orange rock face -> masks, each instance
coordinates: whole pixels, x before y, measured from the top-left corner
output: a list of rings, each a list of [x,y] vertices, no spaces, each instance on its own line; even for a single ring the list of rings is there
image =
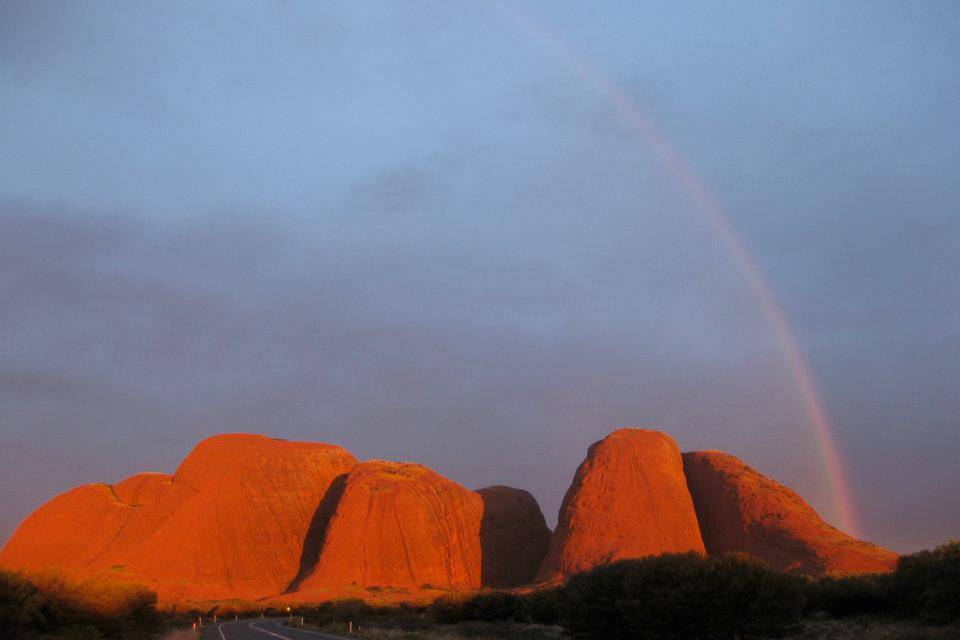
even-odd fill
[[[250,435],[224,435],[205,440],[195,448],[172,477],[161,474],[138,474],[116,485],[89,485],[64,493],[37,510],[22,523],[0,555],[0,565],[28,569],[57,567],[89,573],[107,570],[155,589],[163,599],[212,598],[253,598],[281,593],[298,573],[310,524],[331,483],[352,468],[357,461],[341,447],[314,443],[298,443]]]
[[[747,552],[779,569],[816,575],[828,572],[879,572],[892,570],[896,565],[897,554],[870,543],[857,540],[827,524],[798,494],[752,469],[736,457],[722,452],[708,451],[683,453],[683,460],[689,487],[697,512],[706,548],[711,553],[738,551]]]
[[[274,598],[310,600],[384,593],[385,587],[396,599],[483,587],[508,588],[538,581],[553,581],[605,562],[666,552],[747,551],[780,569],[816,574],[832,571],[885,571],[895,566],[897,554],[852,538],[825,523],[797,494],[752,470],[735,457],[717,452],[680,453],[670,436],[651,430],[621,429],[591,446],[563,501],[557,531],[551,536],[535,499],[526,491],[498,485],[473,492],[418,464],[375,461],[360,463],[341,447],[317,443],[290,442],[254,435],[221,435],[199,443],[173,475],[143,472],[114,485],[88,484],[58,495],[26,518],[0,553],[0,566],[31,571],[56,568],[78,576],[104,574],[145,584],[167,601]]]
[[[549,547],[551,533],[537,502],[528,491],[499,485],[477,490],[483,501],[483,514],[480,531],[482,555],[482,583],[484,587],[507,588],[531,583]]]
[[[61,494],[40,507],[20,525],[0,554],[0,566],[28,570],[37,570],[53,567],[65,569],[80,569],[100,563],[118,546],[129,547],[134,540],[130,536],[121,535],[128,526],[141,520],[141,512],[135,504],[124,502],[112,486],[105,484],[91,484],[78,487]]]
[[[561,506],[558,526],[553,535],[548,553],[538,573],[538,581],[549,581],[616,560],[670,552],[704,551],[696,516],[684,475],[681,454],[674,440],[661,432],[638,429],[620,429],[592,445],[579,468]]]
[[[420,465],[375,460],[360,463],[347,476],[341,497],[329,525],[315,572],[302,583],[302,591],[351,585],[359,587],[391,587],[407,589],[436,588],[465,590],[481,586],[480,529],[484,503],[480,496]]]

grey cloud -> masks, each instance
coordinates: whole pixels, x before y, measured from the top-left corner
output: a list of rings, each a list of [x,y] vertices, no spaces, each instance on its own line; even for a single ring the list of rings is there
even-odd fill
[[[47,469],[51,480],[19,488],[17,505],[41,501],[53,480],[62,484],[113,479],[141,468],[170,469],[188,446],[204,434],[240,429],[339,442],[365,456],[392,456],[421,460],[474,487],[508,480],[536,491],[551,520],[578,458],[588,443],[620,424],[657,422],[693,443],[710,421],[742,419],[744,398],[758,383],[788,406],[790,391],[778,380],[776,361],[761,365],[768,375],[756,376],[746,368],[722,390],[713,379],[722,375],[706,357],[661,341],[662,332],[644,331],[658,322],[638,316],[626,325],[609,322],[581,280],[548,267],[533,271],[530,254],[507,252],[493,260],[468,242],[440,244],[425,252],[400,240],[388,248],[352,242],[348,234],[303,234],[224,215],[201,224],[159,228],[145,221],[116,224],[114,219],[49,207],[22,212],[24,204],[7,202],[0,216],[0,252],[7,259],[0,317],[4,361],[13,373],[31,367],[57,372],[57,380],[7,373],[5,381],[19,385],[4,403],[0,419],[13,430],[8,451],[40,439],[47,453],[31,463]],[[118,454],[131,438],[151,443],[151,452],[138,448],[91,474],[62,463],[88,435],[91,441],[113,434],[106,446]],[[56,407],[24,386],[58,394]],[[774,407],[754,406],[756,423]],[[21,514],[9,513],[6,528]],[[620,284],[597,282],[593,289]],[[608,304],[623,304],[610,294]]]
[[[0,5],[0,138],[0,468],[6,470],[0,537],[29,509],[68,486],[148,469],[169,471],[199,437],[230,429],[340,442],[361,456],[415,458],[472,487],[502,481],[533,490],[550,520],[588,443],[621,424],[658,425],[676,436],[683,448],[726,448],[795,488],[831,518],[832,506],[814,443],[774,335],[709,223],[647,144],[561,55],[486,5],[360,3],[244,6],[100,3],[76,12],[50,3],[13,1]],[[958,524],[958,362],[958,153],[956,4],[837,3],[701,5],[620,3],[598,13],[592,4],[533,3],[520,7],[613,82],[674,144],[724,210],[781,302],[824,392],[868,535],[899,550],[929,546],[954,535]]]

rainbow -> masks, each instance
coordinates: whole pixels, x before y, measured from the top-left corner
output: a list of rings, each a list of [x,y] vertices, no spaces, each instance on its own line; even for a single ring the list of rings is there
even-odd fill
[[[548,45],[595,91],[609,102],[623,120],[645,140],[676,179],[711,227],[743,276],[750,291],[771,327],[797,389],[826,471],[834,508],[841,528],[851,535],[858,536],[859,525],[841,455],[831,423],[809,364],[800,347],[794,331],[755,260],[733,228],[727,216],[711,196],[683,157],[630,99],[585,59],[574,51],[555,31],[513,8],[494,1],[494,6],[524,30]]]

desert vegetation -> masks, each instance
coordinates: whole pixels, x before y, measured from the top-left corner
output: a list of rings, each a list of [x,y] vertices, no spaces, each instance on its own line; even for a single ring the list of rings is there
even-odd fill
[[[142,586],[102,577],[93,577],[75,581],[53,572],[24,575],[12,571],[0,570],[0,637],[8,639],[47,637],[74,640],[96,640],[103,637],[120,638],[150,637],[161,629],[161,616],[156,607],[157,599],[156,594]]]
[[[311,626],[344,636],[350,627],[354,635],[375,640],[454,640],[458,638],[511,640],[680,639],[793,638],[799,640],[873,638],[890,640],[960,638],[960,541],[902,557],[894,571],[887,574],[829,575],[814,578],[780,572],[744,553],[709,557],[694,553],[666,554],[610,563],[573,576],[562,585],[530,591],[483,590],[470,593],[451,592],[431,602],[374,605],[359,598],[293,606],[293,613]],[[0,637],[7,639],[44,638],[70,640],[160,637],[165,627],[187,627],[196,616],[227,618],[284,615],[291,604],[280,602],[228,601],[158,609],[155,594],[142,586],[105,578],[89,578],[73,581],[55,573],[21,574],[0,570]]]
[[[826,638],[875,638],[888,640],[960,637],[960,542],[954,541],[932,550],[904,556],[891,574],[830,575],[814,578],[780,572],[743,553],[708,558],[697,553],[669,554],[607,564],[572,577],[562,586],[528,592],[482,591],[471,594],[450,593],[427,605],[374,606],[359,600],[330,602],[301,609],[308,624],[341,634],[349,621],[358,635],[374,639],[439,640],[446,638],[504,638],[522,640],[547,640],[563,637],[585,640],[650,638],[677,639],[792,638],[807,640]]]

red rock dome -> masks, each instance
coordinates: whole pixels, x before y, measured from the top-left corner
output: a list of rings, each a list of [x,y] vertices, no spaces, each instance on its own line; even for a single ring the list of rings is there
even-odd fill
[[[558,525],[538,575],[539,581],[549,581],[616,560],[670,552],[704,551],[696,516],[684,475],[680,451],[672,438],[658,431],[639,429],[620,429],[590,447],[586,458],[577,470],[561,506]]]
[[[58,567],[88,573],[108,570],[119,577],[138,581],[156,590],[162,599],[252,598],[280,594],[298,572],[310,523],[331,483],[353,467],[357,460],[343,448],[325,444],[291,442],[255,435],[236,434],[213,437],[199,443],[172,477],[161,474],[138,474],[116,485],[87,485],[62,494],[33,513],[20,526],[0,554],[0,566],[31,569]]]
[[[316,570],[300,587],[304,591],[353,585],[362,588],[387,586],[406,589],[421,589],[427,586],[444,589],[473,589],[481,586],[480,528],[484,502],[479,495],[418,464],[374,460],[360,463],[347,475],[342,495],[329,525]]]
[[[870,543],[857,540],[829,525],[794,491],[759,473],[734,456],[716,451],[683,453],[684,466],[689,486],[697,512],[706,548],[711,553],[738,551],[748,552],[776,568],[816,575],[828,572],[879,572],[892,570],[896,565],[897,554]]]

